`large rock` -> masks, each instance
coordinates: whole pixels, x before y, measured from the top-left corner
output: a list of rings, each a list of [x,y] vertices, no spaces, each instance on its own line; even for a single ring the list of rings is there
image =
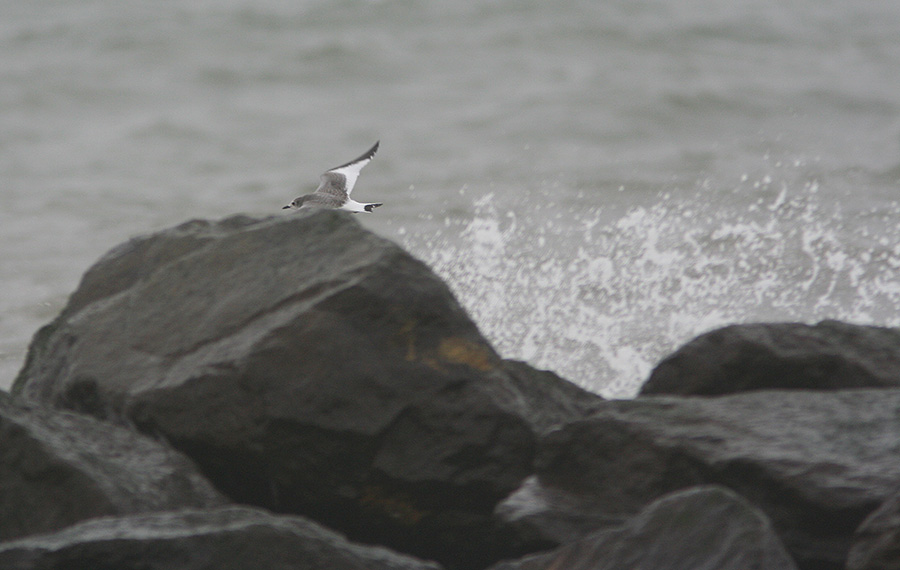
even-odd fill
[[[900,494],[895,494],[861,524],[857,531],[854,544],[848,556],[847,565],[847,570],[900,570]]]
[[[174,450],[125,428],[113,426],[71,413],[14,407],[0,399],[0,540],[56,530],[82,520],[105,515],[126,514],[190,507],[216,506],[227,502],[200,474],[189,460]]]
[[[573,541],[602,529],[620,526],[629,517],[626,512],[619,510],[610,512],[601,505],[596,505],[590,496],[580,493],[570,493],[560,488],[546,485],[536,476],[530,476],[523,483],[521,487],[497,505],[495,512],[499,518],[517,529],[519,535],[535,542],[541,541],[561,544]]]
[[[694,488],[666,496],[653,503],[618,528],[594,533],[582,539],[568,544],[549,554],[534,555],[519,561],[505,562],[494,566],[491,570],[617,570],[625,569],[706,570],[794,570],[796,566],[772,528],[771,523],[761,512],[735,493],[723,488],[710,486]]]
[[[349,542],[343,537],[300,517],[277,516],[245,507],[231,507],[209,511],[194,510],[91,520],[51,535],[42,535],[0,545],[0,566],[5,570],[53,570],[76,569],[105,570],[273,570],[277,569],[382,570],[440,570],[440,566],[397,554],[382,548],[357,545]]]
[[[232,499],[284,512],[307,514],[360,540],[383,543],[461,568],[482,568],[497,559],[534,548],[498,526],[491,509],[530,473],[537,435],[555,424],[579,416],[601,399],[553,375],[500,359],[441,280],[399,247],[366,231],[346,213],[324,210],[265,220],[238,217],[214,223],[197,221],[132,241],[110,252],[88,271],[58,319],[37,333],[13,392],[21,398],[129,422],[150,433],[160,434],[197,461],[206,475]]]
[[[589,418],[568,424],[542,438],[536,462],[538,475],[543,485],[585,497],[597,510],[610,514],[636,512],[651,500],[678,489],[701,484],[719,484],[731,488],[756,504],[770,517],[784,542],[802,568],[842,568],[856,528],[865,517],[895,492],[900,471],[900,390],[871,389],[823,392],[757,392],[713,398],[646,397],[631,401],[609,401]]]
[[[719,395],[751,390],[788,389],[828,390],[873,387],[900,387],[900,329],[855,325],[833,321],[824,321],[816,325],[789,323],[733,325],[701,335],[676,351],[657,366],[642,389],[641,394]]]

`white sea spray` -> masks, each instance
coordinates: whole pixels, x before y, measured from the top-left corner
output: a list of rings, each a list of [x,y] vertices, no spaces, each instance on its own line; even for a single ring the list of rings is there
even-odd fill
[[[717,190],[714,201],[700,183],[693,196],[680,192],[664,193],[654,205],[632,207],[610,223],[599,209],[570,208],[545,217],[538,212],[505,210],[490,192],[475,200],[473,217],[450,224],[425,247],[413,246],[449,284],[502,356],[530,361],[609,397],[632,397],[658,360],[701,332],[734,323],[773,321],[816,322],[825,318],[889,326],[900,324],[900,231],[891,222],[900,209],[897,205],[864,213],[869,223],[861,223],[857,212],[851,224],[836,202],[820,199],[818,180],[774,182],[769,174],[756,181],[747,176],[730,191]]]

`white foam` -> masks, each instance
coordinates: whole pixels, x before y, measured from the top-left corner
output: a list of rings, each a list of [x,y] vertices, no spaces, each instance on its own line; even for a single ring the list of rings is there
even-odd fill
[[[814,322],[827,318],[891,326],[900,324],[900,232],[891,221],[900,207],[871,213],[872,227],[844,218],[838,207],[824,203],[817,181],[808,181],[795,188],[773,182],[770,175],[755,181],[748,176],[733,190],[734,200],[711,199],[702,186],[691,199],[663,196],[655,205],[631,208],[611,223],[599,211],[573,207],[556,215],[543,215],[545,206],[530,199],[534,211],[504,212],[489,193],[476,201],[474,217],[446,226],[447,232],[426,243],[406,244],[445,278],[482,330],[504,357],[524,359],[610,397],[631,397],[659,359],[699,333],[732,323],[764,321]]]

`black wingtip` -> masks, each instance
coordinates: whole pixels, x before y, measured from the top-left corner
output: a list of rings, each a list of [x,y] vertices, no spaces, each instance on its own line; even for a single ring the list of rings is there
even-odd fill
[[[376,208],[383,205],[382,203],[374,203],[370,204],[365,204],[364,208],[366,212],[371,212]]]
[[[369,160],[373,158],[379,147],[380,141],[379,139],[370,149],[358,157],[346,163],[336,167],[329,169],[328,172],[342,168],[346,167],[364,160]]]

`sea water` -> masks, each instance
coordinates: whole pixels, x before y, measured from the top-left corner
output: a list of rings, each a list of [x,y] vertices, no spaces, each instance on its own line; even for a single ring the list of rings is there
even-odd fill
[[[524,359],[610,397],[632,396],[657,361],[695,335],[732,322],[841,320],[889,326],[900,325],[900,199],[900,4],[887,1],[838,2],[753,0],[730,6],[688,0],[604,1],[247,0],[138,2],[34,0],[0,5],[0,387],[8,386],[21,365],[30,336],[59,312],[84,270],[109,248],[130,237],[198,218],[219,218],[233,214],[290,215],[280,207],[315,187],[319,173],[358,155],[379,138],[382,148],[358,181],[355,199],[386,204],[359,221],[429,263],[447,282],[503,357]]]

